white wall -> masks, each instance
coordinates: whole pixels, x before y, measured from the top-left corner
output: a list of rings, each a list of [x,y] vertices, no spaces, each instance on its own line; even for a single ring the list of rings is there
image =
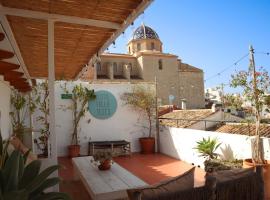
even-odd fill
[[[117,109],[115,113],[111,118],[104,120],[97,119],[92,116],[89,112],[87,112],[85,118],[82,119],[80,125],[81,130],[80,132],[80,136],[81,154],[87,154],[88,144],[90,140],[94,141],[115,140],[126,140],[131,142],[131,150],[134,152],[140,151],[139,150],[138,138],[142,136],[142,132],[148,133],[146,132],[148,131],[142,128],[142,121],[146,122],[145,118],[142,115],[139,123],[138,121],[139,113],[132,110],[127,106],[124,106],[120,98],[121,94],[128,91],[132,85],[127,83],[119,84],[90,84],[83,81],[83,85],[87,87],[96,91],[101,90],[106,90],[110,92],[114,95],[117,100]],[[64,105],[67,106],[71,104],[71,100],[61,99],[61,94],[64,93],[62,89],[59,86],[65,82],[61,82],[56,84],[55,93],[56,115],[56,132],[57,136],[58,156],[63,156],[67,155],[67,146],[71,143],[72,123],[72,114],[70,110],[64,110],[60,108]],[[88,125],[87,121],[90,117],[91,121]],[[71,83],[67,85],[69,87],[74,83]]]
[[[204,158],[199,156],[197,150],[193,148],[196,147],[196,142],[208,137],[214,138],[216,137],[222,144],[217,151],[223,159],[229,159],[236,158],[238,159],[251,158],[251,147],[250,138],[252,137],[242,135],[223,133],[190,129],[178,128],[161,126],[160,131],[160,148],[161,152],[167,155],[180,159],[189,163],[194,163],[195,165],[199,165],[203,167]],[[270,138],[264,138],[265,157],[268,161],[270,158]]]
[[[10,120],[10,114],[9,116],[10,108],[10,96],[11,90],[9,84],[9,83],[4,81],[2,76],[0,76],[0,124],[2,136],[5,140],[10,134],[11,127]]]

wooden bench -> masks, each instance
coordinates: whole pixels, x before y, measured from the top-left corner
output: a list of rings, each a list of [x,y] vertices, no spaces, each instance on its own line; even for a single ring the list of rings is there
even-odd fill
[[[131,153],[130,142],[123,140],[119,140],[117,141],[95,141],[89,142],[88,151],[88,155],[92,156],[97,151],[101,149],[105,150],[107,149],[111,150],[112,154],[113,152],[114,154],[116,149],[120,149],[120,155],[130,155]]]
[[[91,163],[92,156],[88,156],[86,157],[80,157],[72,158],[72,162],[74,167],[75,173],[81,180],[93,200],[107,200],[124,199],[128,198],[126,190],[139,187],[148,185],[143,181],[125,169],[120,166],[116,163],[112,165],[110,170],[102,171],[98,169],[98,167]]]

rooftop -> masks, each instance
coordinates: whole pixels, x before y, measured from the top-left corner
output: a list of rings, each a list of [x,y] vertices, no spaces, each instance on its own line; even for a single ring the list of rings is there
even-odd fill
[[[255,125],[251,125],[243,124],[244,123],[240,124],[241,123],[237,124],[226,124],[219,127],[214,131],[224,133],[238,134],[243,135],[254,136],[255,134]],[[270,125],[269,125],[264,124],[260,126],[260,132],[262,136],[266,137],[270,137]]]
[[[169,120],[163,119],[161,123],[163,125],[169,126],[173,127],[186,128],[190,126],[195,123],[197,122],[195,121],[188,121],[191,120],[199,120],[204,119],[208,117],[213,114],[212,110],[210,109],[194,109],[192,110],[180,110],[165,114],[161,116],[161,118],[180,119],[186,119],[184,120]]]
[[[200,69],[190,65],[184,63],[180,63],[179,68],[180,71],[183,72],[202,72],[204,71]]]
[[[102,56],[100,57],[117,57],[117,58],[121,57],[135,59],[135,57],[131,55],[127,54],[119,53],[104,53],[100,55]]]

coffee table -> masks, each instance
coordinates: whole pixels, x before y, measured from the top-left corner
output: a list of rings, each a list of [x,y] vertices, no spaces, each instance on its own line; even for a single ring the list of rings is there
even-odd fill
[[[102,171],[97,168],[94,164],[90,162],[93,156],[89,156],[85,157],[80,157],[72,158],[72,162],[74,167],[75,173],[79,179],[80,178],[87,190],[93,200],[105,200],[124,199],[128,198],[126,190],[129,189],[138,187],[147,186],[147,184],[139,178],[134,175],[116,163],[112,165],[110,170]]]

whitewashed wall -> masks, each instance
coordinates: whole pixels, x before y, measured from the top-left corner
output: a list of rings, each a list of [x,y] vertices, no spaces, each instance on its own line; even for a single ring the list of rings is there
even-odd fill
[[[147,133],[147,130],[143,129],[142,126],[146,121],[142,115],[139,122],[138,121],[139,113],[132,110],[127,106],[124,106],[120,98],[121,94],[128,91],[133,86],[127,83],[119,84],[90,84],[83,81],[83,85],[88,87],[90,89],[94,89],[95,91],[102,90],[106,90],[110,92],[114,95],[117,100],[117,109],[115,113],[111,118],[103,120],[97,119],[92,116],[89,112],[87,112],[85,118],[81,120],[80,127],[80,136],[81,154],[87,154],[88,143],[91,139],[93,141],[116,140],[126,140],[131,142],[131,150],[134,152],[140,151],[139,150],[138,138],[141,137],[143,132]],[[64,82],[56,83],[55,93],[56,115],[56,132],[57,136],[58,156],[63,156],[67,155],[67,146],[71,143],[72,123],[72,114],[70,110],[65,111],[60,107],[64,105],[67,106],[71,104],[71,100],[61,99],[61,95],[63,91],[59,84],[64,84]],[[68,87],[72,88],[73,83],[69,83]],[[87,121],[90,117],[91,121],[88,125]]]
[[[224,133],[220,133],[208,131],[189,129],[169,127],[164,126],[160,128],[160,148],[161,152],[167,155],[180,159],[189,163],[194,163],[195,165],[199,165],[203,167],[204,158],[199,156],[197,150],[193,148],[196,147],[196,142],[208,137],[214,138],[216,137],[222,144],[217,151],[223,159],[229,159],[236,158],[238,159],[251,158],[251,145],[250,138],[252,137],[241,135]],[[270,161],[270,138],[264,138],[265,158]]]
[[[10,120],[10,114],[9,116],[10,108],[10,96],[11,90],[9,84],[9,83],[4,81],[2,76],[0,76],[0,116],[0,124],[2,136],[5,140],[10,134],[11,127]]]

